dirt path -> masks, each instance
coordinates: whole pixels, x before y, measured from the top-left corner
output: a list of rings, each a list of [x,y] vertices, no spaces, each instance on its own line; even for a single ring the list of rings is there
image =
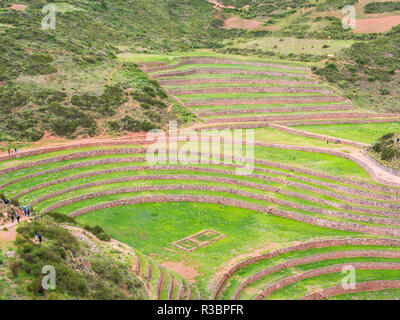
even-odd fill
[[[117,66],[110,72],[109,77],[107,82],[109,87],[110,85],[111,87],[112,82],[113,74],[114,76],[115,72],[121,69],[123,64],[121,62],[121,64]]]
[[[220,9],[225,8],[234,9],[237,7],[233,6],[228,6],[224,5],[216,0],[206,0],[210,3],[213,4],[215,8]]]
[[[374,174],[375,175],[374,180],[375,180],[380,183],[395,187],[399,187],[400,189],[400,177],[389,172],[384,170],[380,167],[374,162],[369,159],[363,154],[361,150],[355,150],[351,153],[353,157],[354,157],[365,164],[370,167]]]

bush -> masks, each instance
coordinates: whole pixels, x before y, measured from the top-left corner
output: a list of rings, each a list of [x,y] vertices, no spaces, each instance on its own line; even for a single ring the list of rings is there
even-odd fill
[[[61,223],[77,224],[76,220],[75,218],[68,215],[57,212],[47,212],[49,213],[45,213],[44,216],[49,216],[53,218],[56,222]]]
[[[102,227],[98,225],[93,227],[90,226],[85,224],[84,229],[90,232],[96,236],[98,238],[103,241],[109,242],[111,239],[111,237],[107,234],[106,233]]]
[[[20,205],[20,203],[18,199],[11,198],[13,199],[10,200],[10,204],[14,206],[19,207]]]
[[[379,141],[383,141],[391,139],[395,136],[395,133],[388,133],[386,134],[379,139]]]

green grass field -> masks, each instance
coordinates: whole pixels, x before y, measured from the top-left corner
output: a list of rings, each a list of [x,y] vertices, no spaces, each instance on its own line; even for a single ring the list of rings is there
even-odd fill
[[[395,133],[400,131],[400,123],[392,123],[382,123],[360,124],[347,124],[325,125],[299,126],[295,126],[294,128],[301,130],[322,134],[324,134],[340,138],[352,140],[361,142],[369,144],[376,141],[381,137],[387,133],[391,132]]]
[[[82,216],[78,219],[85,223],[102,225],[111,236],[137,248],[147,254],[152,254],[155,259],[182,262],[203,275],[197,278],[200,290],[206,294],[208,282],[213,276],[220,266],[237,256],[266,245],[278,243],[282,244],[294,241],[303,241],[311,238],[341,236],[349,233],[330,230],[306,225],[281,218],[273,217],[237,208],[230,208],[208,204],[184,203],[170,203],[168,204],[147,204],[102,210]],[[226,234],[227,237],[210,246],[199,249],[189,254],[173,251],[166,249],[171,243],[206,229],[211,229]]]

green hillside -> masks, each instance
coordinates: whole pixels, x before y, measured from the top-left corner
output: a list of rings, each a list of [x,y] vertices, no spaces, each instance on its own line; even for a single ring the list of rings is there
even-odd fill
[[[0,10],[0,31],[2,40],[0,44],[0,134],[2,138],[33,141],[41,138],[45,131],[61,136],[93,136],[105,131],[140,131],[158,127],[165,121],[179,117],[179,108],[167,109],[172,103],[161,89],[133,64],[120,65],[115,56],[121,51],[138,52],[182,50],[215,45],[229,31],[218,29],[222,21],[215,18],[213,6],[202,0],[168,1],[141,0],[137,1],[52,1],[56,8],[56,30],[41,30],[41,22],[45,15],[41,10],[48,2],[36,0],[18,2],[28,6],[23,10],[8,9],[13,1],[3,1]],[[119,125],[115,126],[115,120],[123,120]]]

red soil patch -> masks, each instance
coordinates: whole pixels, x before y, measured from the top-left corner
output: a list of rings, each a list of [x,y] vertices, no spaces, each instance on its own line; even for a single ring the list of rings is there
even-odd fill
[[[24,10],[28,7],[26,5],[18,4],[12,4],[10,8],[10,9],[20,11],[26,11]]]
[[[230,17],[224,21],[224,25],[223,28],[226,29],[236,29],[257,30],[275,30],[279,27],[277,26],[268,26],[270,27],[263,26],[261,22],[255,20],[241,19],[243,18],[234,17]]]
[[[164,266],[174,271],[184,278],[185,279],[190,281],[194,281],[197,276],[200,274],[196,271],[194,267],[188,266],[186,265],[182,262],[172,262],[168,261],[170,262],[164,262],[163,265]]]
[[[0,230],[0,243],[2,243],[2,245],[9,245],[13,243],[16,239],[17,232],[15,227],[8,230],[9,231]]]
[[[355,33],[380,33],[388,31],[393,27],[400,24],[400,16],[390,16],[388,17],[373,18],[363,19],[358,19],[356,22],[356,28],[352,31]]]
[[[209,2],[213,4],[214,4],[215,8],[221,9],[222,8],[226,8],[235,9],[235,6],[228,6],[224,5],[216,0],[206,0]]]

